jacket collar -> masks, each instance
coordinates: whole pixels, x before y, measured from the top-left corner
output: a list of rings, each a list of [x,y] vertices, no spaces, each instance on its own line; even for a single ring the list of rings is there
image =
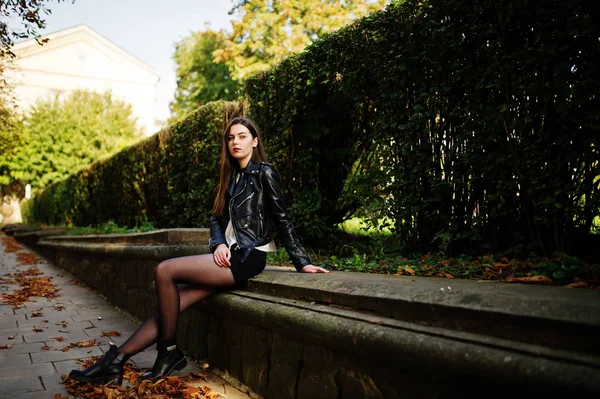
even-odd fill
[[[229,183],[228,190],[229,195],[233,196],[233,195],[238,193],[242,190],[244,185],[243,182],[244,176],[241,175],[239,184],[236,185],[235,179],[238,172],[237,167],[233,172]],[[258,174],[260,170],[260,164],[255,164],[250,160],[243,172],[244,175],[249,174]],[[235,188],[235,193],[233,192]]]

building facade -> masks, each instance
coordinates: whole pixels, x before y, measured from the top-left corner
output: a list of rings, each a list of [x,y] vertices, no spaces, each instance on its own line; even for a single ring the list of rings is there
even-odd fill
[[[152,68],[84,24],[42,36],[50,40],[41,47],[34,38],[16,44],[12,50],[16,56],[13,62],[13,67],[5,73],[14,88],[19,108],[24,111],[41,99],[67,95],[76,90],[103,92],[110,90],[115,98],[131,104],[139,126],[146,135],[151,135],[158,130],[155,119],[155,92],[159,77]]]

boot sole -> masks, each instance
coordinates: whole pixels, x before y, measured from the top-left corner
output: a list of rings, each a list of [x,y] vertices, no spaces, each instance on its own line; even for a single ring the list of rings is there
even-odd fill
[[[185,355],[181,360],[174,365],[162,376],[158,377],[154,377],[147,374],[151,374],[151,372],[149,372],[143,375],[142,378],[151,379],[154,381],[158,380],[158,379],[163,377],[168,376],[174,371],[180,371],[186,367],[187,365],[187,361]]]
[[[119,375],[109,376],[98,377],[92,378],[83,376],[75,375],[69,373],[69,378],[82,382],[95,383],[101,382],[104,383],[109,383],[118,385],[122,385],[123,377]]]

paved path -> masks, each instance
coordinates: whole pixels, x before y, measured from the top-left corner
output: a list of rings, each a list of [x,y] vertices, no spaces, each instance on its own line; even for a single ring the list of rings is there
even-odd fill
[[[120,345],[139,325],[89,288],[75,284],[74,276],[43,260],[35,265],[20,265],[15,252],[7,253],[4,245],[0,241],[0,295],[13,292],[22,286],[15,284],[7,284],[8,275],[36,267],[60,289],[59,296],[53,299],[34,297],[17,309],[0,301],[0,347],[10,344],[10,348],[0,350],[0,399],[51,399],[58,393],[70,398],[61,382],[63,374],[80,367],[75,360],[102,354],[108,349],[110,340]],[[250,398],[249,396],[237,390],[212,373],[207,372],[208,381],[195,385],[206,385],[230,399]],[[152,347],[132,358],[139,367],[148,368],[152,366],[157,351]],[[97,338],[102,344],[86,348],[71,348],[64,352],[59,350],[69,344]],[[201,368],[188,357],[188,366],[177,375],[200,372]],[[117,337],[102,337],[102,332],[118,331],[122,335]],[[43,316],[33,317],[34,312],[41,312]],[[31,253],[24,247],[19,253]],[[63,337],[64,341],[58,342],[54,337]],[[6,238],[4,234],[0,233],[0,238]],[[50,350],[42,349],[46,344]]]

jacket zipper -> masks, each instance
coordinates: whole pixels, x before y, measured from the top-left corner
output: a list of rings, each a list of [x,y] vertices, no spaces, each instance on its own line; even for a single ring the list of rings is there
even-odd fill
[[[229,215],[236,241],[237,246],[240,247],[240,242],[236,229],[235,224],[232,219],[233,215],[232,208],[234,199],[238,196],[245,190],[247,182],[245,181],[244,180],[244,185],[242,189],[236,196],[232,196],[230,200],[229,207]],[[240,176],[241,179],[244,176]]]
[[[251,199],[253,197],[255,193],[253,192],[241,202],[237,205],[237,209],[238,208],[247,201]]]

